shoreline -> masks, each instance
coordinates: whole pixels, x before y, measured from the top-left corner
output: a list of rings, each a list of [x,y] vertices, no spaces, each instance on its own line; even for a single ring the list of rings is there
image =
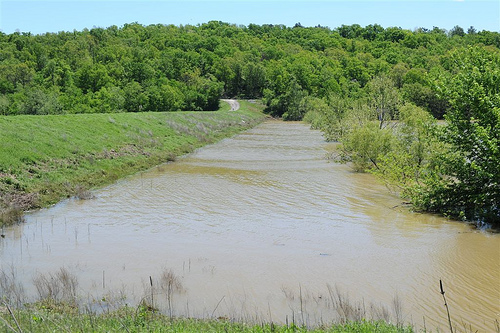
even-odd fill
[[[91,195],[89,190],[108,185],[124,177],[166,162],[170,162],[205,145],[213,143],[255,126],[267,117],[262,113],[263,105],[240,100],[241,109],[237,111],[230,111],[228,106],[223,103],[219,111],[207,112],[155,112],[133,113],[56,115],[42,116],[0,116],[0,140],[7,143],[1,148],[0,155],[0,227],[22,222],[24,211],[47,207],[66,198],[75,197],[87,200]]]

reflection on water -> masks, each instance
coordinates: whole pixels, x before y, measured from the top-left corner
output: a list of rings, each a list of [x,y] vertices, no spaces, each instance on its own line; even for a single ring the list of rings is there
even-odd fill
[[[472,230],[465,225],[430,215],[412,213],[369,175],[352,173],[347,166],[328,162],[325,156],[332,145],[324,142],[319,132],[310,131],[305,124],[270,121],[238,136],[204,148],[174,163],[161,166],[121,181],[112,186],[96,191],[96,199],[85,201],[70,200],[27,216],[27,223],[6,230],[6,238],[0,240],[1,268],[5,270],[12,266],[21,281],[28,287],[36,273],[52,272],[63,266],[78,276],[81,294],[103,294],[120,289],[131,299],[143,298],[150,275],[156,279],[166,269],[171,269],[181,281],[185,291],[175,296],[175,313],[184,315],[249,317],[282,322],[297,315],[310,325],[333,318],[330,292],[334,285],[353,300],[386,305],[390,308],[395,295],[403,302],[403,320],[419,325],[425,320],[427,328],[439,326],[446,328],[446,315],[439,289],[439,279],[443,280],[453,321],[460,325],[469,322],[473,329],[486,332],[494,329],[494,321],[500,318],[500,237]]]

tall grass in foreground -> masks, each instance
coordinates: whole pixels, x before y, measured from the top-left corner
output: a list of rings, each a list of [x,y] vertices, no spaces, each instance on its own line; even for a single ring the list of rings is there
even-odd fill
[[[330,288],[332,300],[335,304],[332,310],[342,314],[340,322],[334,323],[325,323],[315,327],[307,325],[298,317],[292,317],[283,324],[278,324],[268,321],[251,318],[233,318],[226,316],[214,316],[215,308],[209,316],[202,318],[191,318],[184,316],[172,316],[172,299],[175,294],[184,292],[180,279],[170,270],[163,271],[158,280],[150,278],[151,283],[149,290],[145,290],[144,297],[137,306],[129,306],[118,299],[114,301],[103,296],[99,300],[94,299],[81,303],[81,297],[76,292],[78,284],[77,277],[64,268],[53,273],[41,274],[32,279],[37,291],[37,299],[30,303],[25,303],[24,298],[19,290],[20,286],[12,283],[15,278],[14,272],[0,275],[0,330],[7,332],[209,332],[397,332],[404,333],[414,331],[411,327],[400,324],[392,325],[382,320],[367,320],[356,304],[351,303],[347,297],[336,290]],[[161,297],[165,297],[168,304],[168,313],[161,312],[157,306]],[[356,318],[355,322],[347,318]]]
[[[154,313],[144,307],[134,308],[126,307],[111,313],[97,315],[96,313],[69,314],[47,310],[39,307],[33,307],[26,310],[14,311],[13,315],[1,314],[0,327],[4,326],[6,332],[131,332],[240,332],[264,333],[269,332],[372,332],[409,333],[414,331],[410,328],[401,328],[381,322],[356,322],[326,326],[320,328],[310,329],[293,325],[276,325],[272,323],[250,324],[225,320],[205,320],[185,318],[178,318],[172,319],[166,316]]]
[[[162,163],[175,160],[176,156],[188,153],[201,146],[221,139],[253,126],[264,119],[264,115],[260,112],[264,106],[254,103],[242,102],[240,111],[194,112],[165,112],[24,116],[0,116],[0,201],[0,225],[22,221],[22,211],[45,206],[65,198],[74,196],[84,199],[92,198],[89,189],[109,184],[120,178]]]
[[[237,313],[230,309],[218,311],[220,302],[206,313],[192,317],[189,313],[178,312],[174,307],[180,305],[172,300],[186,291],[180,277],[167,268],[156,277],[149,277],[149,284],[144,284],[143,297],[133,305],[123,292],[114,294],[108,290],[103,296],[83,296],[77,293],[79,283],[77,277],[64,267],[52,273],[40,273],[32,279],[36,289],[36,298],[28,300],[21,285],[16,282],[16,271],[12,266],[9,273],[0,269],[0,331],[7,332],[163,332],[392,332],[404,333],[417,332],[414,328],[403,322],[402,304],[397,296],[393,299],[392,309],[384,306],[352,301],[347,294],[334,287],[327,285],[328,294],[324,297],[333,318],[310,324],[306,318],[310,315],[306,309],[312,301],[300,286],[298,291],[283,288],[283,293],[292,312],[277,323],[258,314]],[[451,327],[451,332],[475,333],[470,325],[463,324]],[[419,332],[439,332],[439,329],[426,330],[425,325]],[[500,333],[500,327],[496,321],[495,332]]]

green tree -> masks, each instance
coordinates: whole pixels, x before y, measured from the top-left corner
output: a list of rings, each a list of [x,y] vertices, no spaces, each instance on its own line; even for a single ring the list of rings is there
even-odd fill
[[[19,113],[25,114],[36,115],[59,114],[63,113],[63,109],[61,104],[58,99],[57,91],[49,90],[46,91],[38,88],[31,88],[26,90],[25,94],[25,98]]]
[[[457,25],[450,30],[449,34],[452,38],[454,36],[458,36],[462,37],[465,36],[465,32],[464,29]]]
[[[0,64],[0,91],[4,93],[13,93],[15,89],[18,85],[24,87],[30,84],[36,72],[31,68],[29,63],[19,63],[21,62],[11,63],[8,62],[4,64]]]
[[[111,79],[108,74],[105,66],[101,64],[97,64],[87,63],[78,70],[76,74],[76,84],[84,93],[89,92],[96,92],[105,86],[111,83]]]
[[[389,188],[396,192],[404,198],[409,199],[416,204],[421,191],[425,189],[424,183],[435,178],[434,174],[428,171],[435,170],[436,157],[443,152],[443,145],[437,138],[435,134],[438,127],[436,120],[425,110],[417,106],[410,104],[406,104],[400,108],[400,120],[394,128],[392,133],[393,137],[391,149],[379,158],[378,168],[372,170],[372,172],[383,180]]]
[[[356,126],[340,139],[341,144],[342,143],[341,149],[342,159],[352,163],[352,165],[356,171],[366,171],[373,168],[378,169],[381,158],[391,151],[393,143],[393,138],[392,131],[387,128],[381,129],[377,123],[373,122],[367,122],[360,126]]]
[[[219,101],[223,92],[223,83],[219,82],[212,74],[205,77],[200,75],[199,69],[192,72],[187,72],[183,74],[182,79],[184,86],[183,93],[185,97],[185,106],[187,110],[204,111],[217,110],[219,107]]]
[[[375,115],[376,118],[379,122],[379,127],[382,128],[386,125],[387,121],[398,119],[397,118],[398,109],[400,101],[399,93],[395,87],[393,81],[387,76],[383,75],[375,78],[367,85],[369,96],[370,106]]]
[[[291,85],[289,89],[285,95],[281,96],[281,104],[283,102],[285,111],[282,116],[284,120],[290,120],[292,121],[301,120],[307,111],[307,102],[306,98],[308,94],[301,86],[296,80],[292,80]]]
[[[144,111],[148,103],[148,99],[147,95],[143,92],[143,88],[138,82],[132,81],[125,86],[123,90],[124,90],[124,95],[125,101],[124,106],[126,111],[131,112],[139,112]]]
[[[261,64],[254,64],[253,62],[249,62],[243,69],[242,73],[243,87],[242,91],[244,96],[251,98],[258,98],[262,97],[262,91],[265,85],[266,80],[266,76],[265,69]]]
[[[54,86],[58,86],[63,90],[67,87],[73,83],[71,68],[66,64],[62,61],[57,61],[52,59],[47,62],[47,64],[42,71],[44,78],[47,87]]]
[[[441,156],[442,176],[439,183],[435,184],[429,188],[429,192],[423,197],[426,208],[446,213],[457,217],[500,225],[500,77],[500,52],[488,52],[484,48],[472,47],[465,50],[458,50],[452,53],[452,57],[459,67],[459,72],[443,82],[440,87],[442,92],[450,101],[451,107],[445,116],[446,124],[443,130],[442,139],[449,147],[448,153]]]
[[[10,105],[10,101],[8,97],[4,95],[0,95],[0,115],[8,115],[10,111],[9,110]]]
[[[284,120],[301,120],[307,111],[306,107],[303,100],[308,94],[301,86],[293,76],[287,78],[290,80],[287,85],[284,92],[280,93],[265,88],[263,99],[267,106],[265,112],[275,117],[283,117]]]
[[[321,129],[328,141],[338,141],[356,125],[356,113],[353,109],[352,104],[348,99],[343,98],[337,94],[332,94],[327,97],[327,102],[317,103],[314,109],[308,112],[310,119],[313,117],[313,113],[317,113],[315,121],[312,125],[316,128]]]
[[[102,87],[98,92],[94,94],[93,107],[97,108],[97,112],[104,113],[108,113],[123,112],[125,104],[125,97],[123,91],[118,87],[109,87],[111,88]]]
[[[183,109],[184,105],[184,97],[182,93],[176,86],[166,82],[160,85],[155,85],[148,87],[147,92],[149,104],[148,105],[148,110],[153,111],[177,111]]]
[[[325,123],[325,117],[329,112],[330,107],[329,106],[324,98],[320,98],[308,96],[306,106],[306,113],[303,118],[304,121],[311,124],[311,129],[322,129]]]

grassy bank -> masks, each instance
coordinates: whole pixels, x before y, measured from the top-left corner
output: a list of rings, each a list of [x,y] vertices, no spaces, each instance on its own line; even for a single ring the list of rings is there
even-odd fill
[[[79,279],[76,274],[63,267],[56,271],[36,274],[33,278],[33,284],[37,290],[30,295],[25,294],[29,286],[20,284],[16,270],[13,266],[8,270],[3,270],[0,266],[0,332],[394,332],[407,333],[414,332],[414,328],[403,322],[401,308],[399,302],[394,302],[394,317],[390,314],[390,310],[382,305],[359,303],[352,300],[338,289],[329,289],[330,304],[320,321],[308,319],[310,314],[305,308],[307,301],[300,295],[297,300],[301,305],[301,311],[294,311],[293,299],[288,299],[291,313],[283,318],[271,319],[271,312],[264,314],[257,309],[246,311],[243,307],[226,304],[219,309],[219,305],[225,297],[212,309],[198,310],[191,308],[193,312],[189,313],[189,301],[184,304],[172,301],[185,291],[180,278],[172,271],[166,268],[159,277],[149,277],[150,284],[143,286],[143,292],[139,299],[129,298],[126,294],[126,288],[114,291],[103,287],[102,293],[86,293],[80,286]],[[279,325],[272,321],[279,320]]]
[[[90,195],[89,189],[109,184],[120,178],[162,163],[175,160],[176,156],[188,153],[205,144],[212,143],[253,126],[264,119],[261,105],[242,101],[240,111],[230,112],[227,103],[221,103],[221,110],[214,112],[175,112],[56,115],[38,116],[0,116],[0,199],[0,226],[21,220],[23,211],[46,206],[55,203],[64,198],[75,196],[87,199]]]
[[[29,296],[26,292],[29,286],[20,284],[16,269],[12,265],[10,269],[4,270],[0,267],[0,332],[358,332],[403,333],[448,331],[445,317],[441,317],[443,326],[426,327],[424,318],[423,327],[415,327],[411,316],[403,312],[402,304],[398,297],[393,298],[391,308],[379,302],[356,301],[350,298],[348,294],[327,285],[328,293],[325,298],[328,306],[314,315],[305,308],[317,303],[317,296],[313,296],[314,300],[300,294],[286,301],[291,311],[283,319],[271,314],[271,307],[268,313],[262,313],[257,307],[247,308],[241,303],[230,300],[219,307],[225,296],[213,308],[207,303],[208,307],[201,310],[191,306],[189,301],[173,302],[185,291],[180,278],[171,269],[165,269],[159,277],[149,277],[150,283],[144,284],[142,294],[137,298],[127,296],[125,285],[119,290],[102,289],[102,293],[87,292],[82,289],[77,275],[64,267],[52,272],[38,273],[32,278],[36,291]],[[477,332],[462,319],[461,323],[454,321],[453,332],[460,333]],[[497,321],[493,321],[495,326],[492,332],[500,333],[500,327]]]
[[[69,308],[48,306],[42,302],[21,310],[14,310],[6,306],[0,309],[0,328],[4,327],[6,331],[19,332],[27,331],[32,332],[53,332],[57,331],[70,332],[243,332],[330,332],[366,332],[409,333],[414,331],[409,327],[399,327],[382,322],[370,322],[366,321],[327,325],[317,328],[309,328],[297,326],[292,324],[286,325],[276,325],[272,323],[250,324],[242,322],[236,322],[223,318],[207,320],[184,318],[173,318],[157,313],[146,307],[142,306],[136,308],[124,307],[112,312],[100,314],[89,312],[81,313]]]

